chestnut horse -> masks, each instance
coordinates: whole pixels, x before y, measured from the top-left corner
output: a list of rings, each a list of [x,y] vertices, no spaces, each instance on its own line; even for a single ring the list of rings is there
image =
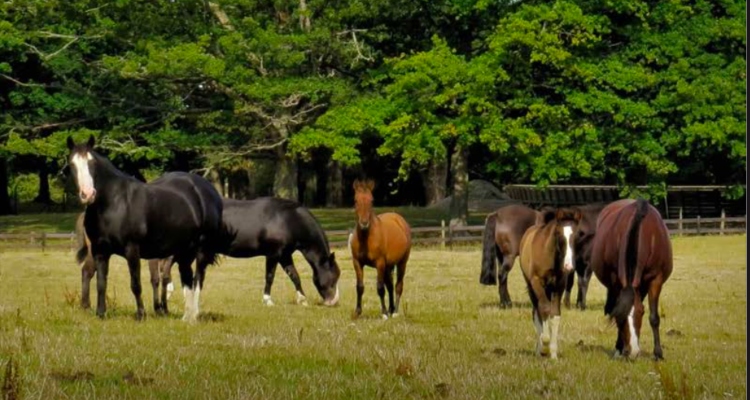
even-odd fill
[[[591,268],[599,280],[607,289],[607,297],[604,311],[617,323],[618,335],[615,347],[615,356],[623,355],[634,359],[640,351],[639,344],[640,331],[644,312],[643,299],[648,294],[650,315],[649,320],[653,332],[654,344],[653,356],[656,360],[663,359],[663,352],[660,344],[658,302],[662,287],[672,272],[673,266],[672,248],[667,228],[658,211],[645,200],[624,199],[612,203],[603,209],[597,221],[597,231],[591,248]]]
[[[520,261],[533,309],[532,316],[537,334],[537,354],[544,356],[548,355],[553,359],[557,359],[558,349],[558,337],[561,309],[561,298],[565,289],[568,277],[574,271],[573,232],[582,215],[579,210],[556,209],[543,212],[541,221],[529,228],[522,237]]]
[[[355,198],[355,209],[357,218],[355,231],[350,237],[349,244],[357,281],[357,299],[355,317],[360,317],[362,310],[362,296],[364,292],[363,273],[363,266],[367,265],[377,269],[377,289],[381,302],[381,311],[383,319],[388,319],[389,312],[392,317],[398,316],[398,310],[403,288],[403,281],[411,247],[411,230],[409,225],[401,215],[391,212],[376,215],[373,211],[373,201],[372,190],[375,184],[371,179],[364,182],[358,180],[354,182]],[[393,281],[392,274],[394,267],[397,267],[396,295],[394,304]],[[385,292],[387,288],[389,296],[389,309],[385,305]]]

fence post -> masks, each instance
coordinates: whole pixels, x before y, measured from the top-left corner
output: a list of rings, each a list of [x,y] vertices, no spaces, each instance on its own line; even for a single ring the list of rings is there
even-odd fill
[[[699,214],[697,217],[697,234],[700,235],[701,233],[701,218]]]
[[[721,213],[720,230],[720,235],[724,236],[725,224],[725,220],[726,218],[725,211],[722,207]]]
[[[448,238],[449,248],[452,252],[453,244],[453,224],[452,226],[449,222],[448,233]]]
[[[43,232],[41,237],[41,241],[42,251],[44,254],[46,250],[46,243],[47,233],[45,232]]]
[[[446,246],[446,239],[445,224],[445,220],[443,219],[441,219],[441,250],[444,250]]]
[[[678,225],[678,235],[681,236],[683,235],[683,208],[681,207],[679,208]]]

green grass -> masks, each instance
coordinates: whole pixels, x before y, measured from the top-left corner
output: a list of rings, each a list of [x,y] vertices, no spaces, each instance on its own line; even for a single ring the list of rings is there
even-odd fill
[[[356,294],[350,256],[342,248],[337,251],[342,269],[340,306],[333,308],[296,306],[292,284],[280,269],[272,293],[277,306],[267,307],[261,304],[264,270],[262,257],[248,260],[228,259],[209,269],[201,301],[202,321],[194,325],[181,322],[182,294],[178,289],[170,301],[172,316],[164,319],[152,315],[150,288],[144,288],[148,318],[136,323],[127,270],[122,258],[113,257],[108,294],[111,298],[108,318],[103,321],[77,307],[80,277],[71,252],[0,252],[0,379],[11,356],[17,368],[11,383],[23,398],[141,398],[296,399],[444,398],[461,399],[565,398],[578,399],[703,398],[746,398],[746,236],[674,238],[675,269],[661,296],[662,340],[666,361],[656,364],[649,358],[654,342],[646,319],[640,345],[646,353],[634,362],[611,359],[616,333],[602,315],[604,288],[593,278],[587,311],[563,310],[559,361],[534,356],[534,332],[528,298],[518,265],[510,272],[510,291],[516,306],[510,310],[497,309],[497,289],[478,285],[480,253],[477,247],[449,251],[414,249],[406,276],[401,318],[381,321],[373,268],[365,271],[364,315],[357,321],[351,319]],[[311,283],[311,269],[297,256],[296,261],[310,299],[319,299]],[[142,283],[149,281],[145,267]]]
[[[73,232],[78,212],[70,213],[47,213],[25,214],[6,216],[0,216],[0,233],[61,232]],[[376,207],[376,212],[396,211],[402,214],[413,227],[427,226],[440,226],[441,219],[448,222],[449,216],[439,210],[416,207]],[[311,210],[325,230],[341,230],[350,228],[354,226],[354,208],[321,208]],[[469,218],[469,224],[483,224],[487,213],[472,213]]]

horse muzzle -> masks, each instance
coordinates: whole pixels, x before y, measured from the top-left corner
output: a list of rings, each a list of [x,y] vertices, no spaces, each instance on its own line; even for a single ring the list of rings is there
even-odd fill
[[[370,226],[370,224],[369,220],[365,220],[367,221],[359,221],[359,226],[361,230],[368,230]]]
[[[94,202],[95,201],[96,193],[96,189],[92,188],[87,190],[82,190],[79,192],[79,196],[82,204],[90,204]]]
[[[336,290],[334,295],[332,299],[326,299],[323,304],[326,306],[334,306],[338,303],[339,299],[339,291],[338,286],[336,286]]]

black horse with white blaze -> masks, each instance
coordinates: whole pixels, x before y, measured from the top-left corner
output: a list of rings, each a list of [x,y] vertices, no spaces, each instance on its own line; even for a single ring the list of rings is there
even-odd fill
[[[174,256],[174,261],[178,263],[185,299],[184,321],[196,321],[199,310],[199,294],[204,281],[206,267],[214,262],[217,250],[216,239],[221,234],[222,198],[209,182],[197,175],[181,172],[168,173],[147,184],[130,177],[113,166],[105,157],[93,151],[94,139],[92,135],[86,144],[76,145],[69,136],[67,143],[70,152],[68,160],[77,185],[81,202],[87,205],[85,213],[84,227],[91,244],[91,253],[95,261],[97,273],[97,315],[103,319],[106,311],[105,299],[110,256],[114,254],[126,257],[131,277],[131,288],[136,300],[137,308],[136,319],[142,319],[145,314],[141,295],[140,268],[140,259],[153,259]],[[196,261],[196,272],[194,277],[191,265]]]

